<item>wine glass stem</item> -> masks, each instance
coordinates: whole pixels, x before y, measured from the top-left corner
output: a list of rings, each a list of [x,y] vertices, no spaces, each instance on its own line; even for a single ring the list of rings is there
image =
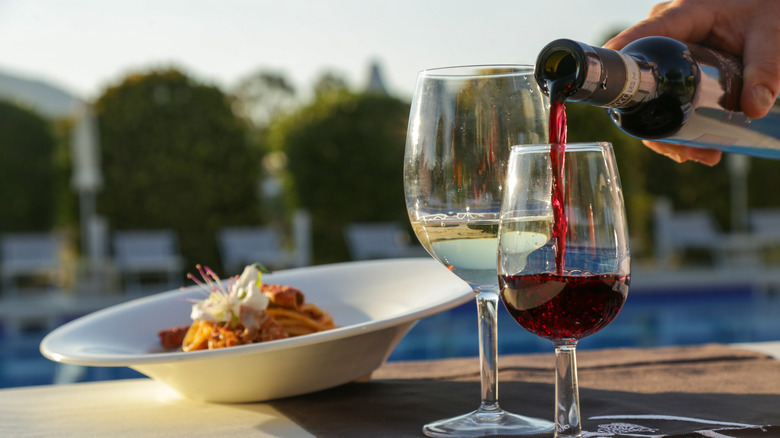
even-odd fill
[[[479,334],[481,373],[481,395],[482,399],[480,410],[487,414],[501,412],[498,406],[497,381],[497,320],[498,290],[483,290],[477,292],[477,302],[479,322]]]
[[[576,341],[555,341],[556,394],[555,405],[555,438],[581,437],[583,432],[580,419],[579,400],[576,359]]]

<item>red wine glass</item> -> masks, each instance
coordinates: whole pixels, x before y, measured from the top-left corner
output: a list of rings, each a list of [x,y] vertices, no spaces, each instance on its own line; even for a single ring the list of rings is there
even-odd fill
[[[505,173],[511,147],[516,144],[546,142],[549,117],[547,100],[536,83],[530,66],[494,65],[432,69],[420,72],[412,102],[405,154],[404,185],[408,214],[416,236],[431,255],[472,287],[477,300],[482,402],[474,412],[433,422],[422,427],[427,436],[457,437],[534,435],[552,431],[552,422],[509,413],[499,407],[497,393],[497,311],[499,292],[496,259],[498,222]]]
[[[506,309],[520,325],[532,333],[552,341],[555,347],[556,385],[555,415],[556,437],[581,437],[581,427],[575,353],[577,341],[604,328],[617,316],[627,296],[630,274],[630,256],[623,196],[612,147],[609,143],[584,143],[580,144],[520,146],[513,147],[510,157],[499,225],[498,268],[502,285],[501,297]]]

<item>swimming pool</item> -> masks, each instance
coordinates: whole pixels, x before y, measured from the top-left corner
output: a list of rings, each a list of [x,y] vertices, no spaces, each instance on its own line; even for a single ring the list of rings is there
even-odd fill
[[[726,343],[775,341],[780,340],[780,292],[730,285],[719,287],[710,285],[702,288],[673,288],[633,287],[621,312],[615,320],[602,331],[580,341],[579,349],[591,349],[617,347],[643,347],[700,344],[713,342]],[[142,377],[140,373],[125,367],[110,368],[61,366],[43,357],[37,348],[45,332],[31,331],[14,340],[0,338],[0,388],[50,384],[59,381],[92,381]],[[442,313],[422,320],[403,338],[389,358],[391,361],[478,356],[476,306],[473,301]],[[511,354],[552,352],[552,343],[527,332],[514,322],[506,310],[499,303],[499,354]]]
[[[730,287],[721,289],[671,291],[643,290],[632,291],[621,312],[611,324],[601,331],[579,342],[578,349],[591,349],[621,347],[644,347],[714,343],[758,342],[780,340],[780,294],[755,291],[748,287],[741,289]],[[472,302],[441,314],[435,315],[419,322],[396,347],[389,360],[410,360],[473,356],[478,354],[476,304]],[[551,342],[529,333],[516,324],[503,306],[499,304],[498,354],[512,354],[552,352]]]

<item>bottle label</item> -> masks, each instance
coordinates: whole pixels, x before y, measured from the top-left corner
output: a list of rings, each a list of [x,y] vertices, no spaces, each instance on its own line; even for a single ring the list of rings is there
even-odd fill
[[[639,89],[641,74],[640,69],[636,61],[631,56],[617,51],[625,66],[626,74],[626,79],[623,89],[616,99],[609,103],[603,106],[607,108],[616,108],[623,107],[633,99]]]

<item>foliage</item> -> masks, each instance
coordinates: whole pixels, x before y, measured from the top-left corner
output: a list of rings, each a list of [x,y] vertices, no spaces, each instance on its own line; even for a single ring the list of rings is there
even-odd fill
[[[259,216],[256,189],[260,175],[259,154],[249,141],[245,126],[234,114],[225,95],[215,87],[197,83],[175,69],[128,77],[120,84],[107,89],[97,102],[105,186],[98,199],[98,211],[105,216],[113,229],[145,229],[174,228],[178,233],[182,252],[189,266],[199,263],[218,265],[215,232],[220,226],[257,224]]]
[[[376,94],[357,94],[330,89],[330,92],[319,93],[313,103],[272,126],[270,141],[272,146],[286,153],[288,160],[288,182],[292,197],[290,203],[308,209],[312,216],[312,234],[315,263],[321,263],[347,260],[348,256],[342,228],[349,222],[372,221],[398,221],[408,223],[403,194],[402,170],[409,105],[395,98]]]
[[[55,224],[56,199],[55,188],[58,182],[55,167],[55,158],[56,142],[48,122],[35,113],[6,102],[0,102],[0,148],[2,148],[2,158],[0,162],[0,202],[2,209],[0,216],[0,232],[49,231]]]
[[[74,126],[73,118],[66,117],[51,122],[52,131],[56,143],[53,160],[55,184],[54,201],[54,212],[55,226],[69,232],[73,236],[72,243],[76,249],[81,243],[79,215],[79,195],[73,187],[72,181],[73,175],[73,159],[71,154]]]
[[[281,74],[264,71],[259,71],[241,80],[232,94],[234,111],[239,115],[250,122],[256,128],[261,131],[267,128],[276,116],[290,110],[295,105],[295,89]]]
[[[333,72],[326,72],[317,80],[313,87],[315,96],[321,97],[330,93],[340,93],[348,90],[348,86],[344,78]]]
[[[777,160],[761,158],[750,158],[749,168],[748,189],[749,187],[748,205],[752,208],[778,208],[780,205],[780,193],[768,189],[780,187],[780,173],[779,169],[780,164]]]

